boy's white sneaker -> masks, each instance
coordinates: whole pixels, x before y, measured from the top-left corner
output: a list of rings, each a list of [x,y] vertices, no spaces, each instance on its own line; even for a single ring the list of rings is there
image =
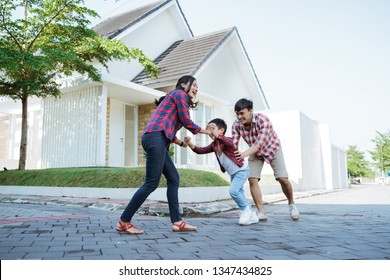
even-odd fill
[[[239,220],[239,224],[245,226],[243,225],[248,225],[253,224],[258,222],[258,218],[255,212],[250,209],[252,208],[248,207],[246,209],[241,212]]]
[[[267,220],[268,218],[266,214],[261,212],[257,212],[257,216],[259,221],[262,222],[268,221]]]
[[[290,204],[289,207],[290,217],[291,215],[292,220],[296,221],[299,220],[300,217],[299,212],[295,204]]]

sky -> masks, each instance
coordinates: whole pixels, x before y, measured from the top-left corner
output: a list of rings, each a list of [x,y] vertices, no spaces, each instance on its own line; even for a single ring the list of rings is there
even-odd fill
[[[350,145],[356,145],[359,151],[366,152],[366,160],[372,160],[366,151],[375,149],[371,140],[375,138],[376,132],[390,132],[390,1],[386,0],[224,0],[178,0],[187,21],[195,36],[200,35],[236,26],[259,80],[272,112],[299,110],[311,119],[329,125],[331,142],[335,145],[347,150]],[[102,19],[116,13],[148,4],[157,1],[139,0],[85,0],[86,5],[98,12]]]

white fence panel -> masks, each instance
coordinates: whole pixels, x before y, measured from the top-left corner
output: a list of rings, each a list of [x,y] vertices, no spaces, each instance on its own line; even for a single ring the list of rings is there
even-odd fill
[[[334,145],[331,146],[332,152],[332,179],[333,189],[337,189],[346,188],[348,187],[347,163],[346,156],[346,151]]]
[[[100,106],[104,106],[105,102],[102,101],[101,87],[93,87],[69,93],[62,94],[60,98],[46,98],[44,102],[42,149],[42,168],[68,167],[93,166],[97,166],[98,139],[101,117],[98,112],[102,112]]]

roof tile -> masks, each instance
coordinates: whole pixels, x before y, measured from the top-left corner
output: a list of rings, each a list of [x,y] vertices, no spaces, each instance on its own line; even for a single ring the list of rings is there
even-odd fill
[[[113,38],[128,28],[149,15],[170,1],[160,1],[153,3],[134,10],[129,11],[109,18],[96,25],[93,29],[97,32],[103,37],[111,39]]]
[[[229,29],[187,39],[178,41],[173,44],[154,61],[160,70],[160,73],[157,79],[153,79],[143,71],[131,81],[137,83],[144,85],[150,85],[170,81],[176,81],[180,77],[184,75],[194,75],[197,71],[228,37],[234,30],[234,28]]]

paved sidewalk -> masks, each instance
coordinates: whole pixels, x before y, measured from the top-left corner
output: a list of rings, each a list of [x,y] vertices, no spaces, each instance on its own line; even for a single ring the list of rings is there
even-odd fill
[[[145,234],[136,236],[120,234],[114,230],[118,218],[128,201],[83,199],[64,197],[42,197],[0,196],[0,259],[4,259],[109,260],[227,260],[231,259],[252,260],[338,260],[342,259],[381,260],[390,260],[390,208],[388,203],[347,203],[348,197],[362,196],[367,197],[376,192],[381,197],[390,197],[389,186],[361,186],[363,187],[328,193],[308,192],[294,194],[301,214],[301,219],[295,223],[289,217],[287,204],[281,195],[264,196],[269,217],[267,222],[243,227],[238,225],[238,210],[234,208],[231,201],[222,201],[200,205],[183,205],[185,219],[199,228],[199,232],[185,233],[175,233],[171,231],[171,223],[162,210],[166,203],[148,201],[143,211],[152,215],[137,214],[134,219],[135,224],[145,230]],[[199,213],[201,208],[205,211],[217,208],[214,213]],[[331,199],[345,201],[346,203],[332,203]],[[153,207],[161,209],[153,213]]]

